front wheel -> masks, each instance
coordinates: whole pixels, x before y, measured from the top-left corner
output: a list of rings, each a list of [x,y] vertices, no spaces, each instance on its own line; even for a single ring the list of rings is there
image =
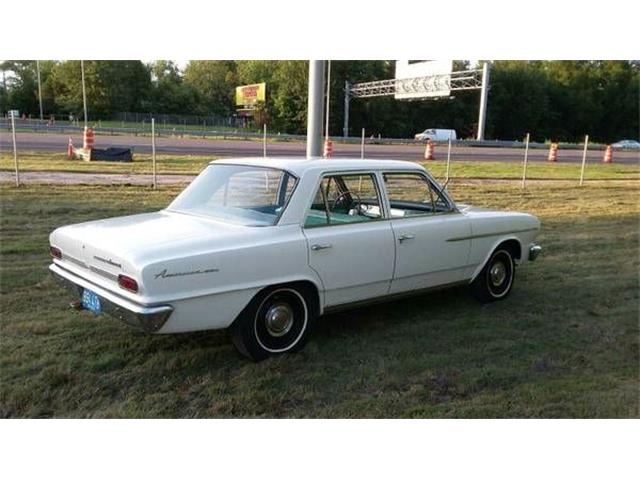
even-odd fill
[[[260,361],[270,356],[300,350],[307,341],[311,327],[315,319],[315,311],[308,299],[308,293],[301,288],[282,286],[266,290],[257,295],[245,309],[234,323],[232,327],[232,335],[233,343],[240,352],[254,361]]]
[[[482,270],[474,280],[471,285],[471,290],[474,296],[481,302],[486,303],[503,299],[510,293],[515,275],[515,265],[512,254],[507,250],[499,249],[494,252]]]

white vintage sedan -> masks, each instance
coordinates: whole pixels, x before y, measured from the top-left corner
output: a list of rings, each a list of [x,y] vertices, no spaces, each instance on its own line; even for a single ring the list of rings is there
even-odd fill
[[[235,346],[253,360],[302,348],[317,317],[329,311],[421,292],[438,287],[466,284],[480,301],[487,302],[505,298],[512,288],[517,263],[534,260],[542,249],[533,242],[541,226],[537,218],[529,214],[485,210],[457,204],[432,176],[418,164],[399,161],[260,158],[217,161],[210,164],[166,209],[156,212],[88,222],[57,228],[50,236],[53,276],[74,293],[72,306],[110,315],[148,332],[167,333],[230,328]]]

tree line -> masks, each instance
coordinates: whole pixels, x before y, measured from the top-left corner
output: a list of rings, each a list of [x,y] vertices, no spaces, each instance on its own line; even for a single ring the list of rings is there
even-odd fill
[[[492,66],[487,119],[486,138],[507,140],[522,139],[528,131],[534,140],[580,141],[587,132],[594,141],[609,142],[625,138],[638,139],[640,127],[640,61],[493,61]],[[236,86],[262,82],[267,83],[267,100],[257,108],[260,118],[267,122],[271,132],[304,133],[306,124],[308,63],[304,61],[190,61],[182,71],[173,61],[161,60],[148,63],[137,61],[84,61],[89,119],[108,119],[118,111],[211,116],[226,116],[235,113],[234,96]],[[351,100],[350,135],[357,136],[364,127],[367,136],[408,137],[427,128],[455,128],[460,138],[474,137],[477,126],[479,95],[478,90],[455,92],[451,98],[425,101],[398,101],[390,97]],[[80,61],[39,61],[44,115],[70,113],[80,119],[83,112]],[[386,60],[333,61],[331,66],[330,131],[333,136],[342,136],[344,84],[393,78],[395,62]],[[0,91],[0,112],[15,109],[37,118],[39,114],[36,61],[2,61],[0,65],[2,84]],[[455,70],[470,68],[468,61],[455,61]]]

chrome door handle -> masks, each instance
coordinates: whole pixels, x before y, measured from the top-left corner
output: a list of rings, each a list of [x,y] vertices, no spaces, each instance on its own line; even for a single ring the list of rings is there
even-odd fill
[[[314,244],[311,246],[311,250],[316,251],[320,250],[327,249],[331,248],[333,246],[329,243],[324,243],[326,244]]]
[[[401,243],[407,240],[411,240],[415,238],[415,235],[413,234],[401,234],[398,238],[399,242]]]

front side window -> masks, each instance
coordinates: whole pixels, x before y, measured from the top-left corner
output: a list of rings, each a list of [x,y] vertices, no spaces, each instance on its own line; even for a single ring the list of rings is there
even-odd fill
[[[169,205],[168,210],[206,216],[217,219],[250,226],[265,226],[274,225],[282,213],[297,183],[297,178],[283,170],[251,166],[215,164],[208,167]]]
[[[417,173],[385,173],[383,176],[390,205],[390,210],[391,218],[400,218],[413,216],[426,215],[450,211],[451,207],[449,203],[435,186],[426,178],[422,175]]]
[[[361,222],[366,222],[382,218],[382,211],[379,197],[374,178],[372,174],[347,174],[325,176],[322,180],[314,198],[313,203],[305,220],[305,227],[310,227]]]

